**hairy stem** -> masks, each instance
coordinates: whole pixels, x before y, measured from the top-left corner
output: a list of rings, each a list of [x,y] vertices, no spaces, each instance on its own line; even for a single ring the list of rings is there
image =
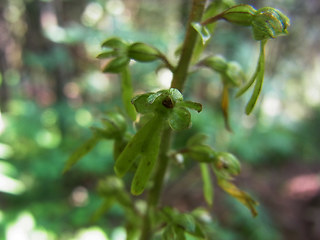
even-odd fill
[[[167,154],[170,148],[171,143],[172,133],[171,128],[163,130],[158,162],[157,168],[153,179],[154,184],[149,193],[147,203],[148,204],[146,213],[144,219],[142,231],[140,238],[140,240],[147,240],[151,239],[152,233],[151,218],[150,216],[158,204],[162,190],[163,183],[169,160],[169,158]],[[176,68],[173,73],[173,79],[171,84],[171,88],[177,88],[181,92],[183,91],[183,87],[186,80],[191,59],[198,35],[196,31],[191,25],[192,22],[197,22],[201,21],[202,15],[204,11],[206,0],[192,0],[192,6],[188,22],[186,34],[184,41],[180,58],[179,62]]]

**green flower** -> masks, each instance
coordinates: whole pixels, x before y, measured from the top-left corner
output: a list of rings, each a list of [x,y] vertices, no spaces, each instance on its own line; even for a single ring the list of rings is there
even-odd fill
[[[133,103],[138,113],[145,114],[151,113],[156,114],[161,114],[168,123],[171,128],[175,130],[182,130],[188,128],[191,124],[191,115],[187,108],[195,110],[199,112],[202,110],[202,105],[198,103],[189,101],[184,101],[181,93],[175,88],[172,88],[168,90],[162,90],[155,93],[148,93],[139,95],[132,99],[132,103]]]
[[[290,24],[290,22],[289,18],[282,13],[282,12],[277,9],[268,7],[265,7],[258,10],[253,17],[252,24],[253,33],[256,40],[266,40],[271,38],[275,38],[280,35],[286,34],[288,33],[287,29]]]

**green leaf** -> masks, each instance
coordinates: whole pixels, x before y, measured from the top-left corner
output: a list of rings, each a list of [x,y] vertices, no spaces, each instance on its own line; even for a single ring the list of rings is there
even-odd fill
[[[133,96],[133,88],[130,73],[128,67],[128,65],[121,73],[121,87],[122,101],[124,105],[126,112],[132,121],[135,121],[136,119],[136,111],[134,106],[131,101],[131,100]]]
[[[130,59],[128,57],[124,56],[120,56],[113,59],[104,67],[102,71],[104,72],[113,73],[119,73],[123,71],[127,66],[129,63]]]
[[[155,116],[153,122],[152,120],[153,125],[151,126],[152,132],[145,141],[141,149],[141,158],[137,169],[134,176],[131,186],[131,193],[134,195],[138,195],[142,193],[149,179],[156,161],[158,157],[161,137],[162,124],[163,122],[162,118]]]
[[[193,28],[197,31],[200,36],[202,40],[202,44],[205,45],[210,38],[211,36],[209,30],[204,26],[200,24],[202,23],[194,22],[191,24]]]
[[[212,184],[209,170],[208,165],[204,163],[201,163],[200,165],[202,177],[203,183],[203,189],[204,197],[208,205],[211,206],[213,205],[213,184]]]
[[[101,46],[104,47],[115,49],[123,49],[127,48],[127,43],[121,39],[116,37],[111,37],[113,38],[110,38],[104,41]]]
[[[144,43],[138,42],[131,44],[128,49],[128,55],[131,59],[142,62],[150,62],[158,59],[159,58],[160,52],[155,48]]]
[[[85,155],[92,150],[101,138],[98,136],[95,135],[93,136],[79,147],[75,152],[73,152],[71,156],[70,156],[65,164],[63,171],[63,175],[66,172],[75,164]]]
[[[177,106],[182,107],[188,108],[194,110],[198,111],[196,112],[201,112],[202,110],[202,105],[200,103],[189,101],[179,101],[181,102],[177,103]]]
[[[152,93],[146,93],[144,94],[138,95],[134,97],[131,101],[135,108],[138,113],[145,114],[152,112],[153,112],[154,108],[152,104],[148,101],[150,95],[154,94]]]
[[[185,108],[181,107],[175,107],[169,116],[168,120],[170,127],[174,130],[183,130],[188,128],[189,126],[190,128],[191,120],[191,115],[189,111]]]

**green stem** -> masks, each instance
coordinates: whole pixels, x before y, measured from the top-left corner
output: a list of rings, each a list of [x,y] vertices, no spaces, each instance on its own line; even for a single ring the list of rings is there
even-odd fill
[[[182,92],[184,84],[186,80],[191,59],[196,42],[198,35],[197,31],[192,27],[191,22],[200,22],[204,11],[206,0],[192,0],[192,6],[188,24],[187,30],[182,49],[182,51],[178,65],[174,73],[171,88],[176,88]]]
[[[153,211],[157,206],[161,195],[164,177],[168,166],[169,158],[167,154],[170,149],[172,134],[171,129],[164,129],[162,135],[158,163],[155,173],[153,181],[154,184],[149,193],[147,201],[147,210],[144,218],[142,232],[139,240],[147,240],[151,239],[152,233],[151,219],[151,215]],[[171,84],[171,88],[177,88],[181,92],[183,91],[183,87],[188,75],[188,71],[191,59],[198,35],[196,31],[191,25],[192,22],[200,22],[204,11],[205,7],[206,0],[192,0],[192,6],[187,27],[187,30],[182,49],[182,51],[178,65],[175,70],[173,74],[173,79]]]

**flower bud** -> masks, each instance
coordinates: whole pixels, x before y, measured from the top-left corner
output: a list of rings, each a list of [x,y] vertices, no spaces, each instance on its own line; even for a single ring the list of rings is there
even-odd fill
[[[255,12],[256,14],[256,9],[254,9],[251,5],[243,4],[239,4],[241,5],[237,5],[228,9],[222,14],[221,18],[224,19],[229,22],[245,26],[250,26],[252,22]]]
[[[127,124],[125,119],[122,114],[115,112],[113,112],[108,114],[107,118],[102,119],[102,122],[104,126],[104,131],[106,135],[111,137],[112,138],[119,138],[123,136],[127,128]]]
[[[197,161],[203,163],[213,163],[216,158],[216,153],[210,146],[202,144],[198,145],[197,144],[193,146],[192,145],[189,149],[189,152],[187,152],[188,156]]]
[[[141,42],[138,42],[131,44],[128,49],[128,57],[134,60],[142,62],[150,62],[155,60],[159,58],[159,51],[153,47]]]
[[[230,84],[233,86],[238,86],[242,83],[245,78],[244,74],[241,67],[237,62],[232,61],[230,62],[229,62],[226,70],[225,75],[228,81],[228,84]]]
[[[218,152],[216,155],[216,161],[214,162],[214,166],[216,170],[218,170],[220,174],[226,178],[232,178],[232,176],[235,176],[239,174],[240,172],[240,164],[238,160],[233,154],[226,152]]]
[[[204,65],[218,72],[224,74],[227,69],[228,65],[226,60],[221,56],[212,56],[214,57],[209,57],[203,60],[202,63]]]
[[[253,18],[252,23],[254,38],[257,40],[266,40],[272,38],[274,38],[282,34],[287,34],[287,28],[290,24],[290,21],[288,17],[283,14],[283,13],[276,9],[268,7],[264,7],[264,8],[259,9],[255,14]]]
[[[116,192],[120,191],[124,188],[124,184],[122,180],[114,176],[111,176],[99,181],[97,186],[97,190],[99,194],[105,196],[109,196],[116,193]]]

